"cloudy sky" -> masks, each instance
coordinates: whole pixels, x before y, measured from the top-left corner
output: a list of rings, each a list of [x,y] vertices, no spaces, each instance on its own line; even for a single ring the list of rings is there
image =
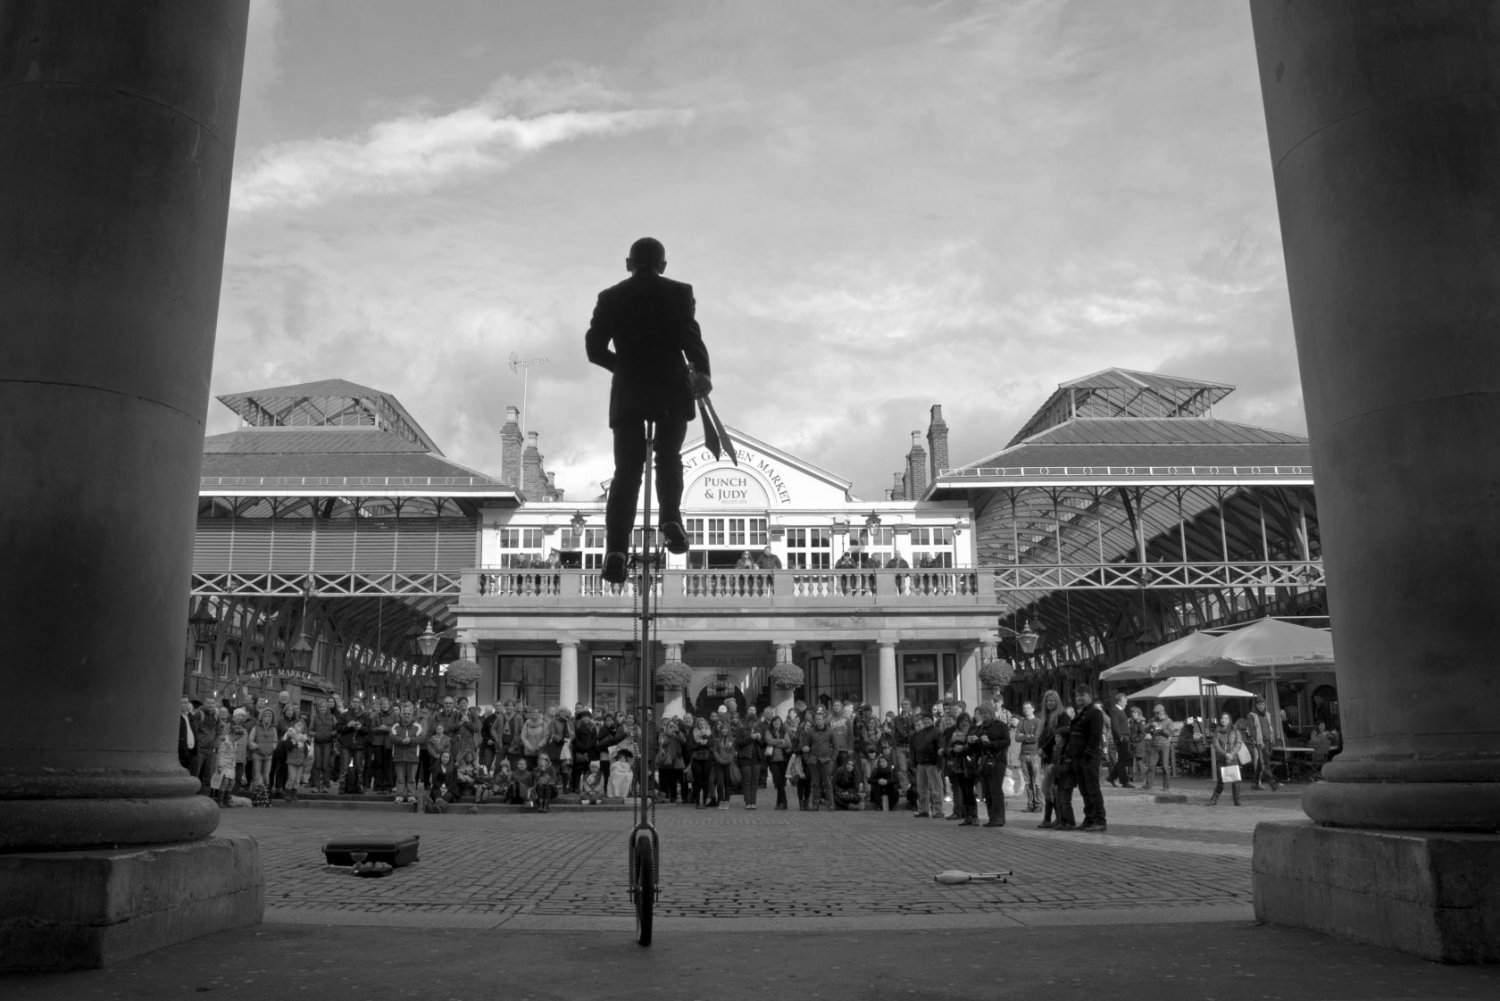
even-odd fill
[[[1247,5],[1181,0],[632,0],[426,0],[253,0],[213,387],[216,394],[339,376],[395,394],[455,461],[498,472],[498,428],[523,389],[507,358],[548,359],[530,369],[527,425],[569,497],[592,497],[608,474],[607,373],[586,363],[582,342],[597,291],[623,278],[625,248],[641,234],[665,241],[670,276],[693,283],[715,373],[715,402],[727,423],[849,479],[860,498],[882,498],[932,403],[943,404],[954,465],[993,454],[1059,383],[1113,365],[1237,384],[1218,415],[1293,431],[1305,430]],[[212,403],[209,433],[233,429],[235,417]]]

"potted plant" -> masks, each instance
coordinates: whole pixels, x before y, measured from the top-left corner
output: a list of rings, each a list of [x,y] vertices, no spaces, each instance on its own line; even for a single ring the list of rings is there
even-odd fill
[[[481,672],[480,665],[474,661],[465,659],[460,659],[450,663],[444,676],[450,686],[460,689],[466,689],[472,687],[478,682]]]
[[[686,690],[692,679],[692,670],[690,666],[681,660],[665,661],[656,668],[655,677],[656,683],[669,691],[675,691]]]
[[[781,662],[772,667],[769,673],[769,680],[773,688],[783,691],[791,691],[804,684],[804,672],[802,668],[792,662]]]
[[[978,679],[982,686],[988,689],[1001,690],[1007,687],[1013,678],[1014,668],[1010,662],[996,659],[986,661],[979,666],[978,673]]]

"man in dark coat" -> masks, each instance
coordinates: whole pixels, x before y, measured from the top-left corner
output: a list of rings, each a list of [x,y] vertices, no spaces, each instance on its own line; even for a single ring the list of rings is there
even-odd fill
[[[1117,693],[1112,701],[1108,714],[1111,736],[1115,749],[1115,759],[1108,776],[1111,785],[1117,784],[1124,788],[1132,788],[1131,777],[1134,756],[1129,737],[1129,725],[1126,707],[1126,696],[1122,693]]]
[[[1079,790],[1084,801],[1084,816],[1080,831],[1103,833],[1106,829],[1105,808],[1100,783],[1100,771],[1104,757],[1103,735],[1105,727],[1104,713],[1094,700],[1089,689],[1081,687],[1074,691],[1074,701],[1078,711],[1070,732],[1069,754]]]
[[[649,237],[635,241],[625,264],[632,277],[600,293],[584,343],[589,361],[613,372],[608,419],[614,435],[614,471],[606,507],[606,554],[602,577],[611,584],[625,582],[630,538],[635,520],[646,451],[644,421],[655,420],[654,452],[660,529],[670,552],[687,553],[689,541],[681,522],[680,505],[683,483],[681,452],[687,425],[695,416],[695,400],[711,391],[709,359],[696,318],[692,286],[664,278],[665,252],[661,242]]]
[[[988,813],[987,827],[1003,827],[1006,821],[1003,782],[1007,767],[1007,756],[1011,738],[1009,726],[998,717],[991,703],[982,703],[976,708],[980,753],[980,788],[985,800]]]

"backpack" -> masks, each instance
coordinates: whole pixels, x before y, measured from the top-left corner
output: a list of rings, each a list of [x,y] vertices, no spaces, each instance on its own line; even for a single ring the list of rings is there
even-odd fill
[[[265,784],[261,783],[256,783],[252,788],[250,797],[252,806],[269,808],[271,804],[271,799],[269,790]]]

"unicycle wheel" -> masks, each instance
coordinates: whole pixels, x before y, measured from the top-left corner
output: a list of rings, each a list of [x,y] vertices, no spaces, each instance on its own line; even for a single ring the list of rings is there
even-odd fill
[[[656,877],[655,866],[655,855],[649,834],[643,831],[637,834],[633,845],[632,878],[632,895],[634,897],[637,941],[640,946],[650,946],[652,939],[653,913]]]

